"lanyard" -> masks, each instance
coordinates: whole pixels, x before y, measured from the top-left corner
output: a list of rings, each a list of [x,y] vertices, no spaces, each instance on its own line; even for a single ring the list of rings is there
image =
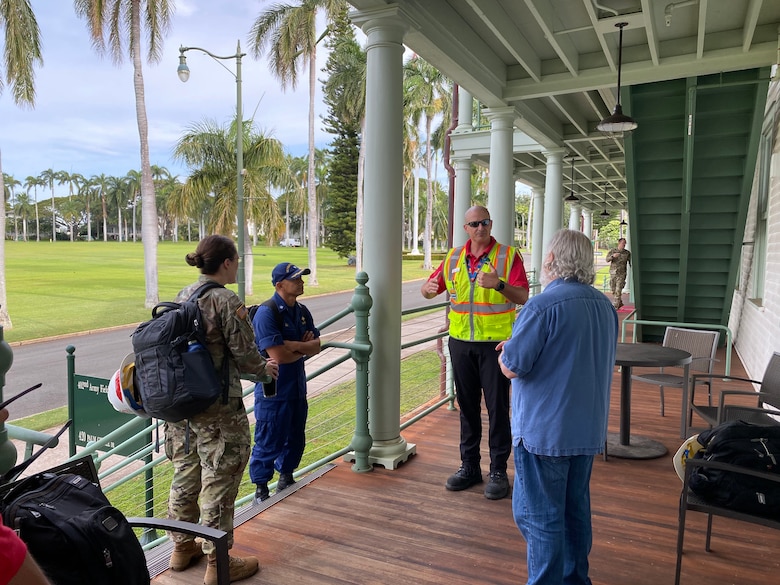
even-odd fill
[[[470,282],[474,282],[478,273],[484,265],[488,260],[488,255],[484,254],[479,260],[476,265],[475,269],[473,271],[469,269],[468,255],[465,260]]]

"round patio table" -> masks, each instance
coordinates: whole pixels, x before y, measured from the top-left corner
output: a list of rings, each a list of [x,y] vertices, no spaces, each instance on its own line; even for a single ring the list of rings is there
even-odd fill
[[[631,370],[634,366],[647,367],[684,366],[684,380],[688,380],[688,367],[692,360],[691,354],[682,350],[646,343],[617,343],[615,364],[621,367],[620,410],[620,433],[608,433],[606,454],[620,458],[643,459],[657,458],[666,454],[667,450],[663,444],[650,438],[638,435],[631,435],[630,430],[631,386]],[[687,392],[687,381],[683,389],[683,404],[686,404]]]

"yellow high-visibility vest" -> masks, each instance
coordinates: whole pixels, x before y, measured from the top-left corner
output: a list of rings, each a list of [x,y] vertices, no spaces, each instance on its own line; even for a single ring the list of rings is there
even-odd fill
[[[457,339],[471,341],[500,341],[508,339],[511,335],[512,327],[516,317],[516,305],[497,291],[480,287],[469,276],[467,256],[465,246],[451,249],[445,258],[442,273],[450,298],[449,325],[449,335]],[[502,280],[507,281],[517,249],[496,242],[479,270],[489,270],[488,263],[492,264]]]

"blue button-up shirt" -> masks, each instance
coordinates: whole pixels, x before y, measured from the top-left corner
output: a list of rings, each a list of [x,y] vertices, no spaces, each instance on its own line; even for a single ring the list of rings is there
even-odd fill
[[[512,337],[504,345],[503,364],[519,377],[512,379],[512,404],[511,423],[514,446],[521,442],[530,453],[549,456],[593,455],[602,451],[605,443],[612,376],[616,349],[618,326],[617,314],[609,299],[591,286],[577,282],[558,279],[547,286],[544,292],[531,298],[523,307],[513,328]]]
[[[314,324],[310,311],[303,305],[297,302],[290,308],[278,294],[274,293],[273,300],[282,319],[282,329],[280,330],[276,315],[271,308],[263,305],[259,306],[253,321],[256,342],[259,350],[264,352],[267,348],[285,344],[283,340],[301,341],[306,331],[312,331],[317,339],[321,334]],[[303,357],[294,362],[279,365],[279,375],[277,381],[277,393],[275,398],[268,399],[284,400],[306,398],[306,377]],[[262,390],[256,387],[256,394],[262,394]]]

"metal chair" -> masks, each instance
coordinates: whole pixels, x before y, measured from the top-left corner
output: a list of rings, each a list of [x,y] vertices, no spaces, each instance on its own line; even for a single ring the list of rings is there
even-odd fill
[[[675,585],[679,585],[680,578],[686,515],[687,510],[702,512],[708,515],[705,544],[705,551],[711,552],[712,517],[716,515],[773,528],[780,529],[780,518],[764,516],[738,511],[717,503],[708,500],[692,492],[689,486],[690,475],[705,467],[723,470],[744,476],[749,476],[777,484],[780,490],[780,475],[756,470],[726,463],[693,458],[686,461],[683,487],[680,499],[679,510],[677,548],[677,557],[675,575]]]
[[[662,346],[683,350],[691,354],[692,360],[688,370],[692,373],[697,372],[711,374],[714,363],[720,335],[718,331],[667,327],[664,336]],[[660,389],[660,414],[664,417],[664,387],[671,387],[682,388],[685,382],[684,376],[669,372],[670,368],[661,367],[658,372],[640,373],[632,376],[632,380],[640,381],[658,385]],[[696,383],[707,384],[711,403],[711,379],[701,379]],[[691,382],[691,391],[695,383]],[[674,372],[681,369],[674,367]],[[682,408],[687,408],[683,403]]]
[[[716,376],[727,382],[739,381],[759,385],[759,392],[752,389],[744,390],[733,390],[725,389],[721,393],[718,405],[713,407],[710,399],[707,405],[695,403],[695,383],[708,383],[714,376],[710,374],[704,375],[697,374],[692,377],[691,391],[689,405],[689,426],[691,425],[694,411],[710,426],[733,420],[741,420],[755,424],[780,424],[780,352],[775,352],[770,359],[761,381],[733,376]],[[733,398],[742,397],[742,402],[734,403]],[[755,398],[755,405],[745,404],[747,397],[751,403]]]

